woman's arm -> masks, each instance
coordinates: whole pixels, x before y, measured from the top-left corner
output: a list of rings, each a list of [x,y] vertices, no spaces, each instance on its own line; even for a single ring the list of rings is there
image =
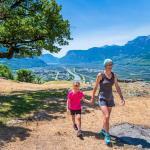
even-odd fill
[[[125,103],[125,101],[123,97],[121,89],[118,83],[118,80],[116,74],[115,75],[115,84],[116,90],[118,93],[121,99],[121,104],[124,105]]]
[[[94,103],[95,94],[99,85],[99,83],[102,79],[101,73],[100,72],[97,76],[95,86],[94,86],[91,98],[91,103]]]

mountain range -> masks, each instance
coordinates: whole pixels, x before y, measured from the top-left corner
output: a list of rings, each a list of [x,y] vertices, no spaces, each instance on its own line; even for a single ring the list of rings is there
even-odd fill
[[[54,57],[53,55],[49,54],[44,54],[38,57],[30,58],[22,58],[20,59],[14,58],[10,60],[4,59],[0,59],[0,63],[2,63],[7,64],[13,68],[17,68],[16,65],[21,68],[40,67],[45,66],[49,64],[55,63],[59,64],[74,64],[87,63],[98,62],[103,60],[106,58],[111,58],[116,61],[120,61],[128,59],[129,60],[135,60],[150,64],[150,35],[148,36],[140,36],[128,42],[124,45],[123,46],[113,45],[109,45],[111,46],[106,45],[102,47],[94,47],[87,50],[70,50],[64,57],[60,58]]]
[[[127,58],[129,59],[138,58],[146,60],[149,60],[150,58],[150,35],[148,36],[140,36],[128,42],[124,45],[122,46],[114,45],[108,46],[108,45],[101,47],[94,47],[87,50],[70,50],[65,56],[61,58],[57,58],[51,55],[52,54],[47,54],[43,55],[40,57],[38,58],[40,59],[47,63],[63,63],[67,64],[82,63],[96,62],[106,59],[104,58],[120,59]]]

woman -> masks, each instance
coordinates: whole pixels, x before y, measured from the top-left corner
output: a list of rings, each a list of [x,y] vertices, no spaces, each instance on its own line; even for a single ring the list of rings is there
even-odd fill
[[[106,144],[110,144],[111,140],[111,138],[109,134],[109,120],[112,108],[113,107],[115,106],[114,99],[112,91],[112,86],[115,84],[116,89],[121,99],[121,105],[123,105],[125,104],[125,100],[124,99],[119,85],[117,79],[116,75],[112,72],[113,61],[110,59],[106,59],[104,62],[104,66],[105,68],[103,72],[98,74],[97,77],[95,86],[93,90],[91,99],[91,103],[94,103],[94,100],[95,94],[97,90],[98,86],[100,86],[99,97],[99,105],[101,109],[103,116],[103,127],[101,131],[98,134],[100,138],[104,138]]]

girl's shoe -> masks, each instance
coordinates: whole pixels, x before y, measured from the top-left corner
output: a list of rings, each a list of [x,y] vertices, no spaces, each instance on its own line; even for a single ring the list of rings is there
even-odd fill
[[[105,133],[105,137],[104,140],[107,146],[108,145],[111,143],[111,135],[110,137],[109,133]]]
[[[79,138],[83,137],[82,131],[80,129],[77,133],[77,137],[81,137]]]
[[[98,138],[103,139],[105,138],[105,133],[106,133],[104,129],[102,129],[98,134]]]
[[[76,124],[73,125],[74,130],[78,130],[78,128]]]

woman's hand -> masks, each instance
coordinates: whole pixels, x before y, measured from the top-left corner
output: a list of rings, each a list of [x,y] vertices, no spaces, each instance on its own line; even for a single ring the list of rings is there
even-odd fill
[[[93,106],[94,104],[94,98],[92,96],[90,102]]]
[[[125,101],[123,97],[121,89],[118,83],[118,80],[116,74],[115,77],[115,86],[118,93],[121,99],[121,105],[124,106],[125,105]]]
[[[121,101],[121,105],[124,106],[125,104],[125,100],[123,98]]]

